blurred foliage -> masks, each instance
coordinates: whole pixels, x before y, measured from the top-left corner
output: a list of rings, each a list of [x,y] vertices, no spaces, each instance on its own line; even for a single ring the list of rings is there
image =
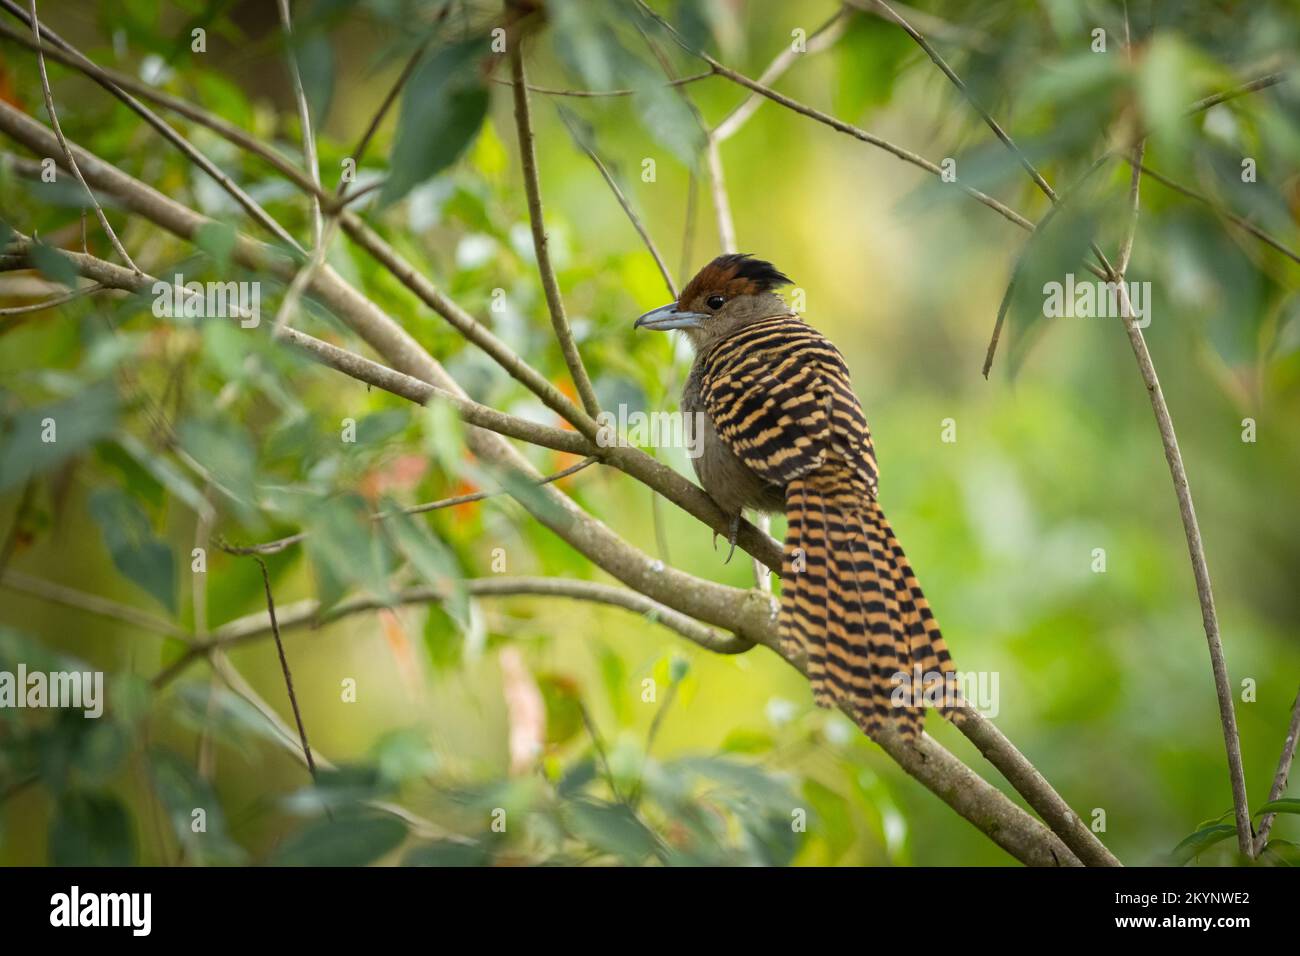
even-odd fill
[[[191,548],[209,511],[217,537],[239,545],[307,530],[307,542],[266,558],[279,607],[312,596],[326,609],[424,584],[447,596],[440,605],[391,607],[284,634],[311,741],[338,763],[306,778],[273,644],[235,645],[223,659],[245,682],[193,667],[157,689],[149,681],[183,655],[184,642],[5,588],[0,594],[0,668],[106,670],[106,715],[0,709],[0,862],[363,864],[1002,864],[1007,858],[834,715],[813,709],[804,682],[768,653],[715,658],[622,611],[536,598],[473,599],[462,580],[501,572],[591,578],[595,569],[505,497],[380,523],[370,514],[518,481],[472,462],[449,408],[419,409],[315,366],[256,330],[208,319],[154,317],[150,296],[98,296],[0,324],[0,488],[13,570],[106,596],[200,635],[266,607],[257,564],[212,549],[196,573]],[[1146,178],[1131,278],[1152,283],[1150,340],[1196,491],[1234,683],[1250,788],[1262,807],[1296,687],[1300,520],[1293,503],[1300,458],[1300,267],[1223,220],[1229,208],[1295,248],[1300,244],[1300,88],[1295,79],[1188,117],[1190,102],[1295,63],[1300,16],[1286,0],[1130,1],[1132,56],[1120,2],[915,0],[914,19],[1068,202],[1032,240],[955,188],[769,102],[721,149],[742,248],[775,260],[806,292],[809,315],[846,352],[882,454],[882,496],[964,668],[1000,675],[999,723],[1076,808],[1126,862],[1235,863],[1229,812],[1230,799],[1218,719],[1181,528],[1144,390],[1117,323],[1042,317],[1042,286],[1077,268],[1091,238],[1114,250],[1124,226],[1129,169],[1118,159],[1083,177],[1120,132],[1149,129],[1146,164],[1212,200],[1207,206]],[[419,65],[359,166],[355,188],[384,183],[355,206],[418,269],[561,387],[569,388],[535,271],[503,57],[489,52],[497,4],[408,0],[319,0],[296,12],[294,49],[307,86],[328,189],[408,57],[428,42]],[[718,247],[700,155],[704,134],[747,95],[718,77],[664,86],[702,68],[632,4],[549,0],[528,51],[530,82],[552,89],[631,90],[629,97],[568,97],[533,96],[548,233],[568,311],[603,404],[672,408],[689,359],[668,337],[634,337],[630,319],[667,296],[657,271],[571,134],[599,152],[678,273],[695,268]],[[188,98],[295,157],[301,140],[272,4],[127,0],[47,12],[48,24],[104,64]],[[936,160],[953,158],[960,179],[1041,220],[1049,204],[916,45],[888,22],[853,12],[832,49],[797,60],[778,88]],[[157,276],[260,282],[266,319],[284,286],[232,262],[233,227],[257,234],[230,197],[84,77],[49,63],[61,123],[71,139],[216,221],[187,246],[105,201],[126,246]],[[553,416],[361,252],[339,239],[327,261],[424,343],[479,402],[550,423]],[[694,43],[750,76],[836,12],[833,4],[678,0],[653,4]],[[722,563],[703,527],[664,504],[658,534],[645,488],[590,467],[559,486],[639,546],[699,575],[745,586],[749,562]],[[0,163],[0,217],[40,241],[35,278],[74,283],[56,248],[79,249],[81,196],[74,182],[31,183]],[[185,119],[168,119],[298,238],[310,234],[308,204],[264,164]],[[500,649],[518,648],[546,715],[535,772],[514,772]],[[0,98],[46,120],[31,54],[0,42]],[[978,371],[999,299],[1017,260],[1020,272],[992,385]],[[1296,799],[1285,798],[1264,864],[1296,863]],[[296,325],[355,346],[338,321],[308,301]],[[574,463],[572,456],[524,449],[547,474]],[[949,727],[931,726],[943,744],[978,759]],[[90,250],[112,257],[91,217]],[[666,463],[690,471],[680,450],[659,449]],[[1242,157],[1255,160],[1258,181],[1242,182]]]

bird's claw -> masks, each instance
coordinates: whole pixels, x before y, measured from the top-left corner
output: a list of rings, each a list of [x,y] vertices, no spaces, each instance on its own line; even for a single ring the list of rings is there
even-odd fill
[[[741,517],[739,513],[732,517],[729,528],[728,542],[730,546],[728,554],[723,564],[729,563],[733,556],[736,549],[736,545],[739,532]]]

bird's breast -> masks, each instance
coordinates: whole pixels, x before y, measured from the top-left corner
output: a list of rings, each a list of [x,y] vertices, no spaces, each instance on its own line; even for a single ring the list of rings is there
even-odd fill
[[[697,360],[684,387],[681,403],[692,464],[700,483],[719,506],[730,515],[747,508],[767,512],[779,512],[784,510],[784,489],[764,480],[738,457],[720,438],[701,398],[702,366]]]

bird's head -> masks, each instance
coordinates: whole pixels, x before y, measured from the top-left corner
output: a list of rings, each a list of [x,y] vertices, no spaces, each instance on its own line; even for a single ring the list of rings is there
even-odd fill
[[[683,289],[677,301],[646,313],[638,318],[634,327],[664,331],[677,329],[684,330],[697,352],[737,329],[762,319],[791,313],[789,307],[774,289],[792,282],[769,262],[743,254],[729,254],[718,257],[704,267]]]

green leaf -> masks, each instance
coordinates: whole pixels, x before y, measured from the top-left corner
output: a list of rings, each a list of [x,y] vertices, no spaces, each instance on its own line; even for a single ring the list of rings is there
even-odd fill
[[[371,863],[398,847],[406,837],[407,831],[402,822],[390,816],[348,814],[338,816],[332,820],[319,820],[301,828],[286,840],[268,862],[278,866],[363,866]]]
[[[130,866],[136,862],[136,847],[130,814],[123,802],[111,793],[70,790],[59,800],[49,832],[48,847],[50,863],[55,866]]]
[[[150,750],[149,767],[156,793],[166,812],[174,833],[192,861],[205,861],[223,863],[240,863],[245,855],[242,849],[229,838],[223,811],[215,791],[183,758],[166,748],[156,747]],[[203,829],[197,832],[195,828],[201,819]],[[202,815],[196,818],[197,810],[202,810]]]
[[[311,122],[315,129],[323,128],[333,98],[336,71],[334,50],[327,32],[316,31],[304,35],[299,34],[294,51],[304,90],[306,94]]]
[[[118,488],[101,488],[91,494],[89,502],[90,513],[100,528],[114,565],[122,574],[154,597],[174,614],[177,609],[177,575],[174,556],[171,547],[153,534],[148,518],[136,501]]]
[[[602,682],[610,705],[619,723],[626,724],[630,722],[632,715],[632,701],[626,667],[621,656],[607,646],[600,645],[598,655]]]
[[[546,743],[558,746],[571,740],[583,730],[582,698],[579,686],[572,678],[561,674],[538,674],[535,679],[542,695],[546,711]]]
[[[180,426],[179,433],[181,447],[209,471],[218,484],[228,491],[247,511],[253,508],[256,489],[256,453],[247,433],[221,421],[205,421],[191,418]]]
[[[236,230],[230,224],[211,221],[203,223],[195,232],[194,241],[196,246],[211,257],[217,272],[223,274],[228,272],[236,238]],[[171,281],[172,277],[168,276],[165,281]]]
[[[630,864],[637,864],[660,849],[657,838],[627,806],[590,800],[578,800],[566,806],[564,814],[569,826],[577,837],[600,851],[616,856]]]
[[[357,445],[377,445],[401,432],[410,419],[410,413],[404,409],[392,409],[365,416],[358,421],[355,436]]]
[[[390,795],[394,789],[394,783],[384,778],[376,766],[364,764],[351,764],[329,769],[319,769],[314,783],[289,795],[283,802],[291,812],[307,815],[343,808],[355,808],[366,801]]]
[[[117,393],[109,385],[101,384],[89,387],[72,398],[23,410],[0,421],[0,494],[32,477],[52,470],[112,432],[118,417]]]
[[[693,167],[704,145],[705,135],[696,117],[677,89],[665,85],[661,76],[653,76],[648,74],[639,84],[632,98],[642,125],[655,144],[666,149],[686,166]]]
[[[429,605],[423,631],[423,639],[430,662],[436,671],[449,671],[460,665],[464,644],[464,631],[440,605]]]
[[[359,586],[381,601],[388,601],[391,597],[387,582],[389,552],[383,535],[378,532],[363,499],[355,495],[344,495],[317,502],[306,515],[308,536],[306,546],[314,568],[319,599],[322,610],[331,607],[354,586]]]
[[[136,436],[125,433],[119,436],[118,443],[125,452],[156,481],[170,492],[193,512],[201,515],[212,510],[200,490],[178,469],[167,459],[151,451]]]
[[[437,754],[432,750],[427,736],[423,731],[411,728],[388,732],[382,736],[371,750],[379,773],[384,780],[395,784],[418,777],[426,776],[436,771],[438,766]]]
[[[881,106],[889,101],[904,58],[914,49],[911,39],[900,29],[878,17],[858,14],[852,17],[835,47],[837,82],[834,92],[835,114],[853,122],[868,108]]]
[[[488,50],[484,40],[477,37],[443,49],[416,70],[404,92],[389,175],[378,198],[380,207],[390,205],[403,197],[413,188],[451,165],[467,147],[477,133],[487,113],[489,95],[476,61]]]
[[[593,90],[607,90],[613,88],[623,73],[623,65],[631,57],[619,42],[608,20],[613,7],[593,0],[553,0],[550,11],[554,24],[550,32],[556,52],[567,68],[580,77],[587,88]]]
[[[246,753],[249,737],[279,744],[281,738],[269,720],[249,702],[223,687],[204,683],[184,683],[176,689],[177,706],[174,710],[179,722],[196,732],[207,731],[215,738]]]
[[[1295,867],[1300,865],[1300,846],[1294,842],[1285,840],[1273,839],[1266,844],[1261,853],[1261,857],[1267,856],[1270,861],[1276,861],[1279,865]]]
[[[1300,798],[1283,798],[1277,800],[1269,801],[1256,810],[1254,815],[1257,816],[1268,813],[1277,813],[1300,814]]]
[[[32,245],[28,254],[32,264],[47,278],[71,288],[76,288],[78,281],[77,269],[70,259],[55,249],[37,240]]]
[[[464,586],[460,570],[451,551],[412,516],[404,512],[399,504],[390,499],[384,499],[383,510],[388,516],[384,522],[384,528],[391,536],[397,550],[407,558],[422,580],[444,597],[443,605],[461,628],[468,629],[470,613],[468,594]]]
[[[1169,855],[1174,865],[1183,865],[1210,847],[1224,840],[1235,836],[1236,830],[1234,826],[1225,824],[1216,824],[1196,831],[1179,843]]]
[[[415,847],[403,857],[402,866],[417,867],[469,867],[486,866],[491,864],[491,856],[483,846],[476,844],[464,844],[447,841],[438,841]]]
[[[459,475],[465,447],[464,427],[454,407],[443,401],[435,399],[425,409],[423,423],[424,447],[435,460],[445,475],[452,477]]]

